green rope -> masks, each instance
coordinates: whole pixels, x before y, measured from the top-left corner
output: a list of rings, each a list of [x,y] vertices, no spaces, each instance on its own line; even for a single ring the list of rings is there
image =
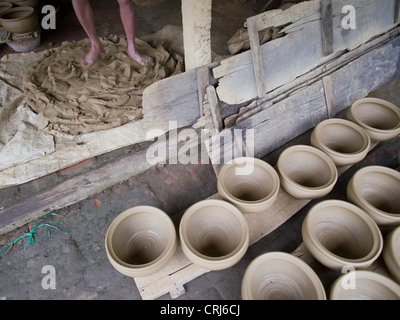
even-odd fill
[[[22,239],[26,237],[29,237],[28,245],[24,248],[24,250],[34,243],[35,240],[34,235],[35,231],[40,228],[47,227],[47,230],[49,239],[52,239],[51,236],[50,228],[54,228],[65,234],[68,232],[64,232],[61,228],[48,223],[59,223],[56,221],[48,220],[44,220],[49,216],[61,216],[55,213],[49,213],[40,219],[29,232],[24,234],[4,247],[0,250],[0,254],[7,250],[8,248]],[[44,223],[41,222],[43,221]]]

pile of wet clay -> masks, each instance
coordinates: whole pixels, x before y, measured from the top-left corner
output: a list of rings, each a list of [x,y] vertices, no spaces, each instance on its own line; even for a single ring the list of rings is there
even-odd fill
[[[140,65],[130,57],[127,51],[127,42],[124,36],[112,36],[108,38],[100,39],[103,49],[97,60],[90,68],[86,69],[81,66],[81,61],[90,48],[90,43],[87,39],[76,42],[65,42],[58,48],[51,51],[25,74],[23,80],[27,103],[38,115],[38,127],[49,132],[53,130],[75,136],[86,133],[114,128],[134,120],[142,118],[142,95],[145,88],[155,82],[184,71],[183,57],[174,52],[170,52],[161,44],[151,44],[136,38],[136,47],[142,53],[150,56],[153,60],[144,66]]]

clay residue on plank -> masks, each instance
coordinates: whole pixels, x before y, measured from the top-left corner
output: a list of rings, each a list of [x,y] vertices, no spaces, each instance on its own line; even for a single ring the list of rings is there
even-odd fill
[[[106,39],[101,39],[103,50],[98,59],[89,69],[84,69],[79,63],[91,47],[87,39],[77,42],[66,42],[32,67],[23,77],[24,89],[28,104],[38,115],[40,129],[53,130],[73,135],[77,135],[117,127],[131,121],[142,118],[142,94],[144,89],[151,84],[162,79],[184,71],[183,57],[175,53],[167,51],[161,44],[152,46],[146,42],[136,38],[137,49],[142,53],[152,57],[153,61],[144,66],[140,65],[131,58],[127,52],[127,45],[126,38],[122,36],[113,36]]]

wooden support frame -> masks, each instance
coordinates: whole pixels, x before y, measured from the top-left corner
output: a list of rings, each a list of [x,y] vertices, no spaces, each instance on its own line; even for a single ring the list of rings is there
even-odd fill
[[[334,53],[334,49],[333,44],[334,40],[333,29],[333,15],[332,0],[321,0],[321,12],[322,34],[322,45],[324,57]]]
[[[207,94],[209,102],[210,109],[214,126],[214,127],[219,133],[223,128],[223,126],[220,113],[219,102],[215,89],[212,85],[208,85],[206,89]]]
[[[257,23],[257,17],[255,16],[247,19],[247,26],[249,37],[253,67],[257,90],[258,97],[261,98],[265,96],[267,91],[265,83],[265,77],[264,68],[259,39]]]
[[[329,75],[322,78],[322,81],[325,95],[325,99],[327,108],[327,112],[328,118],[331,118],[335,116],[336,112],[336,108],[334,102],[334,98],[331,77]]]

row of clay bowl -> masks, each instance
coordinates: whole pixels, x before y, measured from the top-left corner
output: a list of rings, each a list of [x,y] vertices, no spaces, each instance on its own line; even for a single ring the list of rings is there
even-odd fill
[[[8,1],[0,1],[0,26],[1,26],[8,31],[16,35],[24,35],[32,33],[36,31],[39,27],[38,14],[36,10],[39,4],[39,0],[12,0]]]
[[[315,147],[307,146],[294,146],[283,151],[277,163],[279,175],[272,166],[262,160],[253,158],[238,158],[223,166],[218,176],[218,193],[224,200],[204,200],[192,205],[184,214],[179,225],[179,234],[182,251],[194,264],[210,270],[220,270],[232,266],[240,260],[246,252],[249,242],[249,231],[243,213],[260,211],[272,206],[277,198],[280,185],[294,197],[311,199],[321,197],[330,192],[337,180],[337,171],[335,163],[329,155]],[[139,205],[120,214],[112,223],[107,231],[105,244],[108,257],[112,265],[120,272],[131,277],[147,276],[160,270],[169,262],[175,252],[177,244],[176,230],[169,216],[157,208]],[[242,291],[243,298],[305,298],[318,299],[326,297],[319,280],[305,263],[291,255],[280,253],[271,254],[267,256],[269,262],[261,262],[262,257],[250,265],[243,280]],[[328,209],[321,216],[341,223],[320,223],[311,215],[320,207],[314,208],[307,220],[311,226],[316,226],[308,233],[322,235],[322,242],[329,252],[341,253],[340,249],[330,247],[331,239],[342,237],[345,241],[354,242],[355,251],[362,247],[369,263],[375,259],[382,249],[381,235],[373,219],[356,206],[342,202],[335,202],[336,207],[334,211]],[[371,236],[378,240],[356,240],[353,234],[340,231],[338,227],[332,231],[324,232],[324,227],[329,225],[344,226],[350,225],[357,230],[356,234]],[[347,125],[349,121],[344,123],[361,135],[360,144],[364,156],[364,148],[368,151],[369,141],[358,127]],[[252,272],[252,268],[264,270],[265,279],[257,280],[257,273]],[[399,194],[398,189],[399,176],[393,178],[397,187],[389,186],[391,192]],[[297,283],[299,279],[304,279],[305,289],[300,291]],[[251,284],[249,294],[247,282],[258,284],[255,294]],[[353,142],[358,139],[343,138],[335,140],[336,145],[340,140]],[[278,271],[268,274],[266,264],[271,264],[271,268]],[[313,294],[304,294],[311,285],[315,289]],[[279,274],[283,275],[286,271],[290,273],[282,279]],[[282,291],[285,287],[289,288],[289,294]],[[329,128],[327,132],[337,133]],[[358,153],[353,151],[348,151],[342,153]],[[298,271],[305,277],[298,277]],[[258,262],[263,266],[257,268]],[[270,283],[276,283],[271,288]],[[393,200],[395,196],[388,196]],[[355,260],[361,259],[356,256]]]
[[[340,119],[331,119],[321,122],[313,131],[311,138],[312,147],[302,145],[291,147],[282,152],[277,163],[279,178],[272,167],[257,160],[234,159],[231,166],[224,166],[219,174],[218,187],[220,195],[246,212],[256,212],[262,209],[266,209],[275,202],[279,180],[284,189],[295,198],[306,199],[314,199],[322,197],[331,191],[337,179],[337,167],[350,165],[362,160],[368,152],[372,141],[385,141],[400,134],[400,114],[397,107],[383,100],[366,98],[355,102],[348,112],[348,120]],[[312,208],[304,222],[302,232],[305,245],[317,260],[329,268],[339,271],[344,267],[351,266],[356,269],[364,269],[371,265],[381,254],[383,247],[383,240],[377,224],[394,226],[400,224],[400,203],[397,198],[400,193],[400,173],[392,169],[376,166],[371,166],[360,170],[354,175],[348,186],[348,197],[354,204],[336,200],[325,201]],[[283,252],[275,252],[265,254],[257,258],[249,265],[242,282],[242,298],[247,299],[326,299],[325,291],[318,277],[308,265],[298,258]],[[354,274],[359,289],[350,291],[343,290],[342,283],[346,275],[339,277],[332,287],[330,299],[400,299],[400,287],[390,279],[373,272],[357,270]],[[400,231],[393,232],[387,237],[384,252],[385,262],[394,278],[398,279],[400,272],[400,252],[396,245],[396,238],[399,244]],[[236,174],[251,167],[249,161],[254,166],[253,175]]]
[[[106,235],[105,246],[109,260],[114,267],[123,274],[132,277],[139,277],[148,276],[161,270],[168,263],[175,253],[177,245],[177,237],[175,227],[168,215],[159,209],[151,206],[137,206],[124,211],[115,218],[109,227]],[[196,203],[186,210],[180,222],[179,228],[180,242],[183,253],[195,264],[209,270],[221,270],[234,265],[242,258],[247,250],[249,242],[249,231],[247,223],[242,213],[234,206],[226,201],[214,199],[208,199]]]

